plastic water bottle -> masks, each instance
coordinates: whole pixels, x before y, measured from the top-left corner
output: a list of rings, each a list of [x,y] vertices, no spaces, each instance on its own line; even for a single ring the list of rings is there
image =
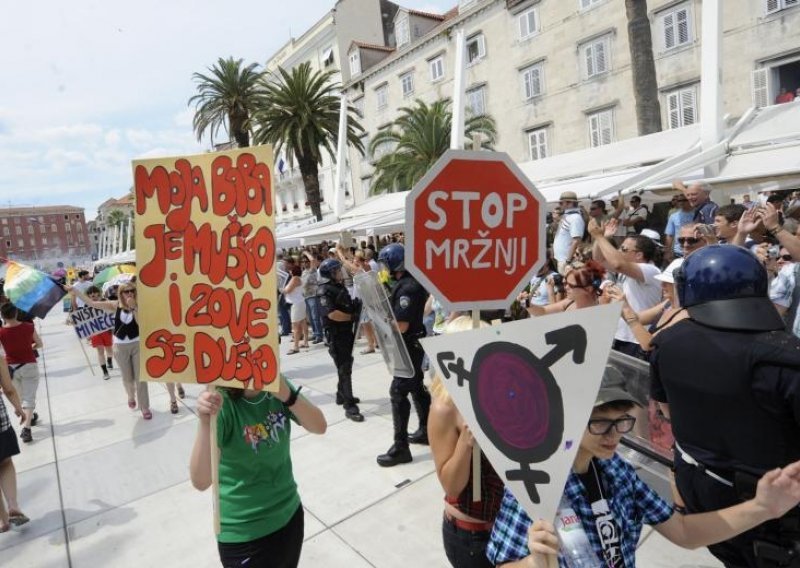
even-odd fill
[[[555,526],[561,545],[561,555],[568,568],[603,568],[603,564],[591,545],[578,516],[563,497],[557,513]]]

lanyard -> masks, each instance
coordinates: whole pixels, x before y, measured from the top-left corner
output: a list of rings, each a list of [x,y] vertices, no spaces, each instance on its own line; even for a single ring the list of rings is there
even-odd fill
[[[602,548],[605,565],[609,568],[624,568],[625,564],[622,554],[620,542],[620,530],[606,499],[603,493],[603,486],[593,459],[590,463],[593,474],[593,484],[590,476],[587,490],[593,514],[595,528]]]

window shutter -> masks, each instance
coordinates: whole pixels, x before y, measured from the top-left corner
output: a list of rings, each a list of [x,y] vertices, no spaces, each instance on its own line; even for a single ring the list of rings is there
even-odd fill
[[[668,120],[670,129],[679,128],[680,126],[680,116],[679,111],[680,109],[678,93],[671,93],[667,95]]]
[[[671,12],[663,17],[663,23],[664,37],[663,35],[665,49],[670,49],[675,47],[675,35],[674,16]]]
[[[593,115],[589,118],[590,136],[590,143],[592,147],[600,146],[599,132],[598,115]]]
[[[607,70],[606,44],[605,40],[600,40],[595,45],[596,67],[596,73],[603,73]]]
[[[612,115],[611,111],[607,111],[600,114],[600,123],[602,131],[602,144],[608,144],[612,142]]]
[[[524,14],[519,17],[519,38],[525,38],[528,34],[527,26],[528,22],[527,14]]]
[[[766,10],[767,14],[775,12],[781,9],[781,4],[780,0],[766,0]]]
[[[696,94],[694,88],[684,90],[680,93],[682,118],[681,126],[687,126],[693,124],[697,121],[696,116]]]
[[[595,74],[594,57],[594,48],[592,44],[585,46],[584,50],[586,70],[586,76],[591,77]]]
[[[753,70],[751,76],[752,98],[753,105],[756,107],[762,107],[769,106],[770,100],[768,75],[769,69],[767,68]]]
[[[688,9],[684,8],[685,9],[678,10],[676,14],[677,30],[677,45],[684,45],[690,41],[689,28]]]
[[[797,5],[800,5],[800,0],[784,0],[784,3],[785,7],[789,7]]]
[[[540,69],[538,66],[531,69],[531,96],[536,96],[541,94],[541,84]]]

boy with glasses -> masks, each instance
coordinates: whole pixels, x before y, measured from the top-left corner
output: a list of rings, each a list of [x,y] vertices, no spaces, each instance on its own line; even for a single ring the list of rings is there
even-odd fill
[[[615,454],[623,433],[632,431],[636,419],[628,413],[639,403],[624,388],[624,379],[616,367],[607,366],[595,405],[583,435],[564,491],[559,518],[567,507],[578,517],[595,557],[592,565],[631,568],[635,566],[635,553],[643,525],[648,524],[667,539],[681,547],[694,548],[730,538],[767,520],[781,516],[800,502],[800,462],[770,472],[761,477],[756,495],[753,499],[728,508],[703,514],[685,515],[676,510],[639,478],[633,466]],[[548,556],[559,555],[561,566],[568,565],[559,552],[559,541],[553,524],[547,520],[532,521],[507,488],[486,550],[488,559],[498,566],[548,567]]]

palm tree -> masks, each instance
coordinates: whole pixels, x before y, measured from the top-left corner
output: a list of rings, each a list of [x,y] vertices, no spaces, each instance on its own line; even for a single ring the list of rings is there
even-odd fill
[[[209,74],[194,73],[193,78],[197,84],[198,93],[189,99],[188,105],[195,104],[195,114],[193,120],[193,128],[199,141],[205,132],[209,131],[212,146],[216,134],[222,126],[239,147],[246,147],[250,145],[251,117],[259,92],[259,74],[257,70],[258,64],[254,63],[243,67],[242,59],[235,60],[230,57],[226,59],[219,58],[216,64],[209,68]]]
[[[108,213],[106,220],[106,226],[110,227],[114,227],[120,225],[124,225],[128,223],[128,218],[123,210],[115,209]]]
[[[629,46],[632,63],[632,75],[638,131],[639,135],[651,134],[662,130],[661,114],[656,72],[652,44],[652,36],[646,0],[625,0],[626,11],[628,23]]]
[[[387,127],[381,130],[370,143],[369,150],[371,156],[375,157],[375,177],[371,190],[371,194],[410,190],[449,148],[452,118],[451,103],[449,97],[435,101],[430,106],[421,100],[416,100],[414,106],[399,108],[401,115]],[[465,125],[465,140],[471,140],[473,132],[481,134],[482,141],[481,146],[491,150],[496,141],[496,127],[494,119],[488,115],[474,115],[467,117]],[[384,152],[390,148],[392,152]],[[382,155],[376,156],[376,152]]]
[[[306,62],[289,70],[278,68],[277,73],[269,77],[263,77],[261,84],[263,92],[253,118],[255,125],[254,142],[273,144],[276,156],[283,151],[291,165],[296,159],[302,176],[307,200],[316,219],[322,220],[318,167],[322,160],[323,148],[335,161],[335,142],[338,136],[340,102],[339,87],[330,82],[332,71],[312,71],[310,64]],[[356,109],[348,105],[347,141],[363,155],[364,149],[360,137],[364,130],[356,119]]]

